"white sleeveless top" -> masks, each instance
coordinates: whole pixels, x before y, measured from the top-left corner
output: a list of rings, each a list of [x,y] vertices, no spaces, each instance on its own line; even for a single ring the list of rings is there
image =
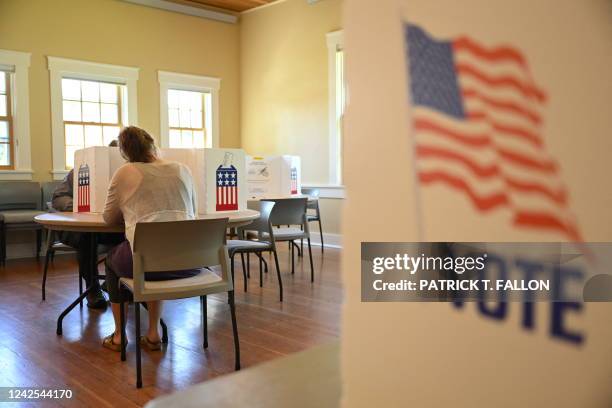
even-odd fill
[[[197,215],[197,206],[194,186],[190,171],[184,164],[160,160],[150,163],[128,163],[120,167],[114,174],[110,183],[105,204],[104,217],[105,222],[112,224],[125,223],[125,229],[126,237],[133,249],[134,232],[136,224],[140,222],[171,221],[195,219]]]

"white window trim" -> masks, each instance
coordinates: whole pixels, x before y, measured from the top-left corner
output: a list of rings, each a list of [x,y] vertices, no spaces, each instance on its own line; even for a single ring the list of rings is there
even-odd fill
[[[12,102],[13,128],[13,133],[15,150],[13,159],[14,161],[14,170],[0,170],[0,180],[32,180],[31,157],[30,125],[29,104],[29,70],[31,53],[29,53],[7,50],[0,50],[0,65],[10,67],[13,71],[13,81],[11,81],[11,88]]]
[[[345,187],[341,185],[317,184],[302,184],[301,188],[314,188],[319,189],[319,193],[320,193],[319,197],[327,199],[345,199]]]
[[[160,86],[160,139],[162,148],[169,148],[168,102],[167,97],[168,89],[173,89],[211,93],[210,106],[203,107],[205,111],[211,112],[211,116],[205,115],[205,127],[207,132],[210,132],[210,137],[206,138],[206,147],[219,147],[220,132],[219,131],[219,94],[221,79],[217,78],[164,71],[158,71],[158,79]]]
[[[48,68],[50,72],[50,87],[52,131],[53,165],[52,173],[55,180],[60,180],[69,172],[65,168],[65,143],[63,123],[63,111],[61,81],[64,76],[77,79],[104,81],[125,85],[127,89],[127,120],[124,125],[138,125],[137,98],[137,83],[139,75],[139,68],[114,65],[48,56]]]
[[[344,48],[344,39],[343,30],[331,32],[326,34],[326,39],[328,51],[328,98],[329,108],[328,112],[329,130],[329,180],[331,185],[339,185],[341,180],[341,173],[340,164],[338,157],[340,153],[339,148],[339,136],[337,132],[336,121],[336,86],[336,51],[340,48]]]

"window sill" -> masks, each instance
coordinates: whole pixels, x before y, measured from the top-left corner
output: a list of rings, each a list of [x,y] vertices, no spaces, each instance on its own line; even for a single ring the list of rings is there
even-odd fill
[[[305,184],[301,186],[304,188],[315,188],[319,189],[320,193],[320,198],[329,199],[345,199],[345,187],[342,185],[318,184]]]
[[[33,172],[31,169],[16,169],[14,170],[0,170],[0,180],[5,181],[13,180],[22,181],[31,181]]]
[[[50,172],[53,176],[53,180],[59,181],[63,180],[70,170],[61,169],[59,170],[53,170]]]

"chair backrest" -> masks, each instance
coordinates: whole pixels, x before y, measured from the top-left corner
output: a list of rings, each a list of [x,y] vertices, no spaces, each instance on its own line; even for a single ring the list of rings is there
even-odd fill
[[[228,268],[229,259],[225,242],[225,234],[227,226],[228,218],[205,220],[201,219],[181,221],[138,223],[135,229],[133,254],[134,272],[134,295],[136,300],[144,292],[144,273],[196,269],[211,266],[221,265],[222,279],[227,285],[227,290],[232,290],[233,286],[231,275]]]
[[[52,210],[51,204],[53,196],[53,194],[57,188],[61,185],[62,181],[53,181],[49,182],[42,183],[42,210]]]
[[[41,201],[42,201],[40,184],[36,182],[9,181],[11,182],[0,182],[0,210],[41,210]]]
[[[301,225],[307,227],[306,216],[306,212],[307,198],[287,198],[285,199],[278,199],[262,200],[265,201],[270,201],[275,203],[270,219],[272,225]]]
[[[319,215],[319,204],[318,200],[320,196],[320,190],[316,188],[302,188],[302,194],[307,195],[310,199],[307,204],[307,208],[310,209],[316,210],[317,216]]]
[[[273,243],[273,231],[270,218],[273,210],[276,204],[272,201],[250,201],[247,208],[261,212],[260,213],[260,217],[256,220],[245,226],[239,228],[239,237],[244,238],[243,233],[245,231],[256,231],[261,240],[263,232],[270,234],[272,243]]]

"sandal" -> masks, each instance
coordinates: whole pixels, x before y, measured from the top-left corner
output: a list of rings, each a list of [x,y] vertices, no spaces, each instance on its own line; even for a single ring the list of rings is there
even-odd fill
[[[156,351],[161,349],[161,341],[155,342],[151,342],[148,338],[147,336],[141,336],[140,338],[140,342],[141,346],[142,346],[150,351]]]
[[[121,350],[121,344],[114,343],[114,333],[111,333],[111,334],[104,338],[103,341],[103,347],[104,347],[113,351],[120,352]],[[127,338],[126,340],[126,346],[127,344]]]

